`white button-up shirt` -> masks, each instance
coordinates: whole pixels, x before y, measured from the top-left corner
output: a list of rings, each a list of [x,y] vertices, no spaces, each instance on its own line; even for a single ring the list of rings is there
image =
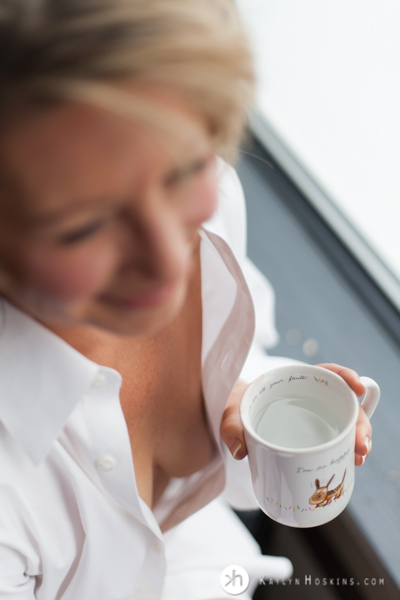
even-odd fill
[[[233,461],[220,439],[219,430],[223,409],[250,351],[247,373],[248,380],[265,369],[265,355],[260,347],[271,345],[277,340],[273,322],[273,294],[269,285],[245,256],[245,212],[243,194],[235,172],[220,162],[220,201],[215,215],[201,230],[201,250],[203,325],[202,365],[203,369],[203,391],[209,425],[218,450],[216,457],[201,471],[189,477],[171,480],[154,512],[138,496],[128,431],[119,401],[121,375],[115,370],[92,362],[34,320],[1,299],[0,324],[0,598],[27,600],[112,600],[157,599],[161,598],[166,568],[163,533],[206,504],[224,489],[229,500],[237,507],[254,507],[246,461]],[[243,272],[253,290],[258,322],[256,340],[251,349],[255,328],[254,307]]]

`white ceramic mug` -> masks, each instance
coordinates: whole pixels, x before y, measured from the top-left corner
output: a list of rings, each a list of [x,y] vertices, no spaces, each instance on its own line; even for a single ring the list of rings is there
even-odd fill
[[[254,381],[246,390],[241,401],[240,412],[245,434],[254,493],[261,509],[273,519],[283,524],[295,527],[311,527],[326,523],[342,512],[348,503],[354,486],[354,459],[355,431],[358,412],[358,401],[356,395],[341,377],[324,368],[305,365],[296,365],[277,368],[267,372]],[[362,405],[368,417],[371,417],[379,401],[380,391],[378,386],[371,378],[360,377],[367,390]]]

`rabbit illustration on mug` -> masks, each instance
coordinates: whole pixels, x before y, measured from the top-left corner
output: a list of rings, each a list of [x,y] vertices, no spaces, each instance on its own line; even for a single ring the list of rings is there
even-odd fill
[[[335,488],[331,490],[327,490],[335,475],[334,473],[326,485],[321,487],[319,479],[315,479],[316,490],[309,500],[309,503],[317,507],[326,506],[331,503],[334,498],[337,499],[341,497],[344,491],[344,481],[346,473],[345,469],[341,483]]]

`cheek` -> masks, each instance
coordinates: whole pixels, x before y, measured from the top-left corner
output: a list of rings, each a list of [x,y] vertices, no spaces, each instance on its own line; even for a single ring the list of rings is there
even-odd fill
[[[207,169],[207,173],[202,176],[194,185],[191,191],[190,200],[187,213],[188,222],[193,226],[198,227],[210,218],[216,209],[218,197],[218,182],[215,168]]]
[[[50,297],[63,302],[70,302],[87,300],[101,292],[109,282],[116,268],[117,260],[116,252],[111,248],[95,246],[67,252],[63,251],[47,252],[40,250],[34,250],[20,257],[18,270],[21,287],[33,291],[37,294]]]

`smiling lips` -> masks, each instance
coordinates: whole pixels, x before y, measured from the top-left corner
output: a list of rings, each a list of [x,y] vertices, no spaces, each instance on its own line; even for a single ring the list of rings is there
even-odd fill
[[[128,297],[121,297],[110,295],[102,296],[102,300],[111,305],[124,309],[134,309],[155,307],[166,301],[171,294],[174,286],[172,285],[168,285],[154,291],[139,295]]]

